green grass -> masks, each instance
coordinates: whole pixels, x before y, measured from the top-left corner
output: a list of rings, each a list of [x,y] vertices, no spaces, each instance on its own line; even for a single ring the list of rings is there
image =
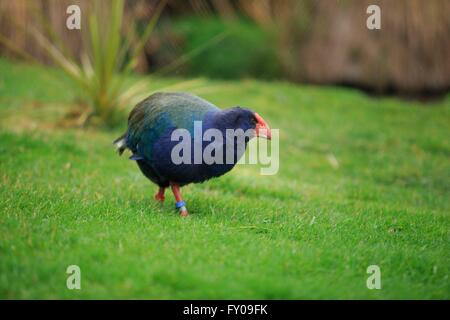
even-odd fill
[[[120,132],[57,128],[53,125],[69,109],[75,94],[47,75],[56,72],[43,67],[20,65],[0,59],[0,298],[263,298],[267,299],[328,298],[334,299],[427,298],[450,299],[450,233],[449,203],[450,153],[450,98],[429,104],[387,98],[375,99],[355,90],[252,81],[230,82],[201,79],[194,81],[191,90],[222,107],[237,105],[248,106],[259,112],[273,128],[280,128],[280,172],[273,176],[260,176],[258,166],[240,166],[221,178],[183,188],[191,218],[181,219],[174,209],[171,195],[161,207],[151,199],[156,188],[142,176],[133,162],[115,154],[111,142]],[[81,266],[82,290],[67,290],[65,269],[72,264]],[[382,290],[366,289],[367,267],[373,264],[381,266]],[[174,83],[180,79],[150,79],[149,91]]]

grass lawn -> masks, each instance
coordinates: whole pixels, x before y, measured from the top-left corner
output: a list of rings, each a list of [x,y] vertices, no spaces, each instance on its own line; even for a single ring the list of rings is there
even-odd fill
[[[450,160],[450,96],[441,101],[427,104],[388,98],[373,98],[355,90],[329,87],[299,86],[281,82],[186,80],[183,89],[198,94],[223,108],[239,104],[258,111],[273,128],[280,128],[280,170],[276,176],[260,176],[258,166],[240,166],[221,178],[183,188],[191,217],[179,218],[169,193],[163,206],[152,201],[156,187],[143,177],[134,163],[115,153],[112,142],[122,131],[65,129],[55,125],[71,107],[75,94],[61,81],[49,76],[54,70],[0,60],[0,298],[149,298],[153,299],[218,298],[296,299],[300,298],[361,299],[400,298],[450,298]],[[369,290],[366,286],[368,265],[378,265],[381,270],[382,290]],[[68,290],[66,268],[73,263],[81,268],[81,290]],[[181,79],[149,79],[149,92],[176,83]]]

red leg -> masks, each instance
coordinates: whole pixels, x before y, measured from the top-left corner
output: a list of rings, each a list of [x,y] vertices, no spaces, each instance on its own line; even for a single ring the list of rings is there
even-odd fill
[[[174,195],[176,202],[176,208],[180,210],[180,215],[183,216],[188,216],[188,212],[185,206],[185,204],[183,200],[182,199],[179,185],[174,183],[172,183],[171,186],[172,191]]]
[[[154,197],[155,199],[156,200],[160,202],[164,202],[165,198],[164,194],[165,190],[165,188],[164,187],[160,187],[158,192],[156,193]]]

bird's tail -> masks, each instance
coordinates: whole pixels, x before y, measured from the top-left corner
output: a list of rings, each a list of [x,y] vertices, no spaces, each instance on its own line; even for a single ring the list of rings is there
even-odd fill
[[[116,147],[116,149],[119,154],[119,155],[123,155],[122,154],[127,147],[126,144],[126,133],[125,133],[115,140],[114,141],[113,143]]]

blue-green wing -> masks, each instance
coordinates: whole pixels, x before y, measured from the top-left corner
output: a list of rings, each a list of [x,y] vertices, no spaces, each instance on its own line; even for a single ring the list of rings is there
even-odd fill
[[[148,159],[151,159],[151,153],[154,145],[158,140],[161,135],[171,129],[183,128],[188,130],[193,135],[194,121],[198,121],[203,120],[205,114],[209,112],[220,111],[217,107],[205,100],[193,95],[185,93],[155,93],[138,104],[131,112],[128,120],[127,145],[133,152],[141,155]]]

